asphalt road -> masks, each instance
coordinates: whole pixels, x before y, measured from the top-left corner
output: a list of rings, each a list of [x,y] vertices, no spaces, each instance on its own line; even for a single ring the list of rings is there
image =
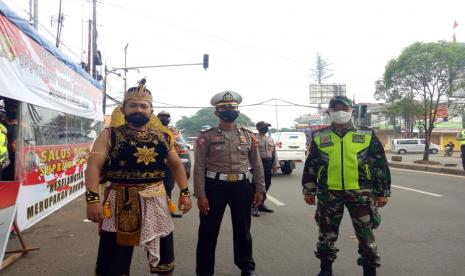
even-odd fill
[[[430,173],[392,169],[393,180],[392,197],[387,207],[380,210],[383,217],[380,228],[376,232],[382,266],[379,270],[379,275],[465,275],[464,255],[465,241],[465,177],[432,174]],[[300,179],[303,165],[298,165],[297,170],[290,176],[276,175],[269,194],[284,205],[267,202],[276,212],[272,214],[265,214],[258,218],[253,218],[252,232],[254,245],[254,253],[258,275],[316,275],[319,270],[319,263],[313,254],[317,233],[317,229],[313,219],[315,207],[304,204],[301,194]],[[0,275],[92,275],[97,251],[98,239],[95,224],[83,222],[85,206],[82,196],[23,233],[25,241],[31,246],[40,246],[40,251],[32,252],[4,270]],[[195,251],[198,222],[198,213],[196,207],[181,219],[175,219],[175,247],[177,262],[176,275],[195,275]],[[337,244],[340,250],[339,257],[334,265],[335,275],[361,275],[361,268],[356,265],[357,251],[357,242],[346,212],[340,231],[340,237]],[[216,275],[241,275],[233,263],[232,232],[229,213],[225,213],[217,250]],[[131,271],[132,275],[148,275],[148,266],[143,250],[139,249],[135,251]],[[17,247],[16,239],[10,239],[9,249]]]

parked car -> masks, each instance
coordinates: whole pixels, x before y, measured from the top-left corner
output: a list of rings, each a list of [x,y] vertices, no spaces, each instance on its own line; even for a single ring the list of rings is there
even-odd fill
[[[295,162],[304,162],[306,155],[306,137],[305,133],[301,132],[279,132],[271,134],[271,138],[274,140],[276,147],[276,152],[278,157],[278,161],[281,171],[284,175],[288,175],[292,173],[293,169],[295,169]]]
[[[194,149],[194,145],[197,139],[197,137],[187,137],[185,140],[187,145],[189,149],[189,150],[193,150]]]
[[[183,137],[182,132],[176,130],[174,131],[176,139],[175,148],[184,166],[186,173],[187,178],[190,178],[191,164],[192,164],[188,145]]]
[[[401,154],[412,153],[417,152],[415,153],[420,153],[424,152],[425,146],[425,139],[416,138],[413,138],[409,139],[393,139],[391,142],[391,150],[394,152]],[[439,151],[439,145],[434,144],[430,142],[429,152],[433,154],[437,154]]]

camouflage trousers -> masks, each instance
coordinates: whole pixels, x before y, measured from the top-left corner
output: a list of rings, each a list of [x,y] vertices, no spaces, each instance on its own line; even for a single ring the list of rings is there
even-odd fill
[[[359,265],[376,267],[380,266],[380,259],[378,254],[373,231],[380,223],[380,217],[373,201],[373,196],[371,190],[361,190],[343,191],[328,190],[324,191],[318,191],[317,196],[318,200],[315,218],[316,222],[319,227],[319,235],[317,245],[316,257],[322,260],[333,261],[336,259],[338,248],[334,246],[338,238],[340,224],[342,220],[344,211],[344,205],[348,209],[359,245],[359,252],[360,256],[357,261]]]

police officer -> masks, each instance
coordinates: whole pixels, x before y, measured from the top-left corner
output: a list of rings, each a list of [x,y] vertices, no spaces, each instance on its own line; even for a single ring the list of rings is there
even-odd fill
[[[266,191],[268,191],[271,185],[271,176],[276,172],[277,168],[277,160],[275,144],[272,138],[266,135],[270,129],[271,124],[261,121],[256,124],[256,128],[258,131],[257,141],[262,162],[264,170],[265,184]],[[274,211],[270,209],[263,203],[261,206],[252,210],[252,216],[260,216],[259,211],[269,213],[273,213]],[[266,194],[265,192],[264,201],[266,200]]]
[[[241,275],[255,275],[255,263],[252,256],[252,239],[250,231],[251,223],[251,205],[257,206],[261,204],[265,190],[262,164],[258,149],[256,138],[250,130],[236,125],[234,121],[239,115],[238,105],[243,101],[238,93],[231,91],[224,91],[216,94],[211,100],[211,104],[216,107],[215,115],[220,119],[219,126],[202,131],[196,142],[195,148],[194,179],[194,189],[200,214],[200,220],[196,258],[196,274],[203,276],[210,276],[214,274],[215,254],[216,245],[222,219],[226,206],[230,206],[233,229],[234,255],[234,262],[241,270]],[[249,168],[253,169],[253,186],[249,181]]]
[[[165,171],[165,177],[163,181],[164,186],[168,196],[171,198],[172,190],[174,189],[175,183],[174,177],[170,168],[168,166]],[[157,116],[162,124],[166,127],[172,132],[175,137],[177,133],[177,131],[174,127],[169,127],[169,125],[171,121],[170,117],[170,113],[166,111],[160,111],[157,115]],[[179,214],[172,211],[171,216],[174,218],[181,218],[183,214]],[[175,143],[175,147],[177,150],[177,147]]]
[[[456,138],[461,142],[461,156],[463,168],[465,171],[465,129],[463,129],[457,134]]]
[[[313,133],[310,152],[305,163],[302,180],[304,199],[309,205],[315,204],[315,196],[318,200],[315,219],[319,229],[316,256],[321,262],[321,270],[318,275],[332,275],[332,264],[336,258],[338,250],[335,246],[345,205],[348,209],[359,244],[359,255],[358,264],[363,266],[364,275],[376,275],[376,268],[380,266],[380,261],[373,233],[373,229],[379,225],[380,218],[376,208],[386,206],[390,192],[391,179],[388,165],[382,145],[371,128],[355,128],[352,124],[351,120],[353,108],[350,100],[343,96],[335,96],[330,100],[328,114],[332,121],[331,125]]]
[[[2,179],[2,172],[4,167],[8,166],[9,162],[8,153],[8,145],[7,132],[7,128],[1,123],[4,119],[6,111],[4,110],[3,106],[0,106],[0,182]]]

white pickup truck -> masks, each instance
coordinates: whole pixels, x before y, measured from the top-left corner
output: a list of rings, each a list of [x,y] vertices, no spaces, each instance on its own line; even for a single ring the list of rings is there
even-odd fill
[[[279,164],[281,171],[284,175],[288,175],[292,173],[293,169],[295,169],[295,162],[304,162],[306,157],[306,137],[305,133],[301,132],[279,132],[271,134],[271,138],[274,140],[276,147],[276,151],[278,158]]]

